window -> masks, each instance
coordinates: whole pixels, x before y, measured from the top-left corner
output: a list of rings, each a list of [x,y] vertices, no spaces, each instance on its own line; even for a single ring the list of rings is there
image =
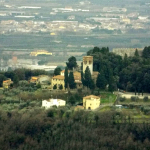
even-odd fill
[[[84,64],[87,64],[87,61],[85,61]]]
[[[89,61],[89,65],[90,64],[93,62]]]

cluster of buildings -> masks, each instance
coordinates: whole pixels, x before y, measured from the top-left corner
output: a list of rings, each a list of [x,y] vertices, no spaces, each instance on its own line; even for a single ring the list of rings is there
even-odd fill
[[[93,56],[84,56],[83,59],[83,72],[84,74],[87,66],[88,66],[90,70],[92,77],[92,79],[96,82],[97,77],[99,73],[95,71],[93,71]],[[56,84],[56,86],[58,90],[61,85],[62,85],[64,91],[65,89],[65,85],[64,78],[65,80],[64,74],[65,70],[64,70],[60,72],[62,73],[61,74],[53,77],[51,82],[51,86],[54,87]],[[81,72],[75,71],[73,71],[74,78],[75,80],[76,86],[78,89],[83,87],[81,79]],[[69,70],[68,75],[70,72]]]
[[[90,96],[83,97],[83,106],[77,106],[76,105],[75,110],[82,109],[89,110],[93,110],[97,109],[100,105],[100,97],[98,96],[92,95],[88,95]],[[66,105],[66,101],[61,99],[49,99],[47,100],[42,100],[42,107],[44,107],[46,109],[50,108],[54,106],[60,107],[58,106],[64,106]]]
[[[53,89],[54,85],[55,87],[56,85],[57,89],[60,89],[60,86],[62,86],[62,90],[65,90],[65,80],[64,82],[65,78],[65,70],[62,70],[60,73],[60,75],[58,75],[51,77],[47,75],[32,76],[29,82],[35,84],[35,85],[40,84],[41,86],[41,88],[46,89]],[[92,78],[95,82],[96,84],[97,75],[98,77],[99,72],[95,71],[93,71],[93,56],[84,56],[83,59],[83,73],[85,73],[86,68],[89,67],[91,74]],[[76,88],[79,89],[83,87],[81,79],[81,72],[75,70],[74,72],[74,70],[69,70],[68,72],[68,76],[69,75],[71,71],[73,72],[74,78],[76,84]],[[30,67],[33,65],[29,65]]]
[[[128,56],[134,56],[136,49],[138,50],[139,55],[142,55],[142,52],[144,48],[115,48],[111,51],[114,53],[123,57],[124,57],[126,53],[127,55]]]
[[[97,28],[100,30],[102,29],[113,30],[121,30],[123,34],[126,30],[131,29],[149,29],[150,17],[145,15],[141,15],[137,12],[128,12],[127,8],[115,7],[103,7],[102,9],[93,11],[92,7],[89,2],[87,5],[89,4],[89,9],[77,8],[73,8],[72,6],[59,8],[61,7],[52,8],[51,13],[50,11],[49,16],[42,17],[38,11],[41,10],[41,7],[26,6],[22,6],[18,7],[18,11],[8,11],[9,13],[6,11],[0,12],[0,16],[5,18],[8,14],[8,17],[13,19],[1,19],[0,26],[1,26],[0,30],[0,34],[4,34],[13,32],[20,33],[20,32],[25,33],[37,33],[46,32],[53,36],[59,34],[59,32],[65,31],[76,32],[87,32]],[[47,18],[52,16],[56,16],[60,14],[64,14],[71,13],[66,19],[62,19],[58,20],[52,19],[52,21],[46,21],[48,20],[43,21],[43,18]],[[79,12],[83,18],[82,23],[78,18],[77,20],[76,13]],[[90,14],[91,13],[91,17],[85,17],[84,12],[86,15],[86,13]],[[38,12],[33,11],[33,13],[29,11],[31,13],[26,13],[31,9],[35,10]],[[97,16],[93,16],[92,13],[96,11],[97,12]],[[42,19],[35,20],[36,15],[37,16]],[[9,7],[10,10],[13,7]],[[24,10],[25,11],[20,11],[20,10]],[[19,17],[20,21],[18,19]]]
[[[14,20],[2,20],[0,23],[1,28],[0,30],[0,34],[4,34],[13,32],[18,33],[36,33],[43,32],[50,33],[51,37],[52,36],[59,34],[59,32],[63,32],[67,31],[72,32],[84,32],[91,31],[96,28],[100,30],[102,29],[113,30],[121,30],[122,32],[126,31],[130,29],[149,29],[149,23],[150,21],[149,16],[144,16],[136,15],[138,16],[136,19],[123,14],[121,15],[122,14],[115,15],[117,14],[107,14],[109,15],[104,14],[100,14],[100,16],[94,17],[85,18],[85,19],[84,23],[79,22],[72,19],[72,20],[67,21],[67,20],[62,21],[56,20],[58,21],[32,21],[34,20],[22,21],[21,22]],[[72,18],[74,17],[70,17],[68,18]],[[99,23],[99,25],[96,24]],[[130,13],[129,16],[131,15]]]
[[[45,50],[38,50],[31,52],[30,55],[31,56],[46,55],[52,55],[52,53]]]

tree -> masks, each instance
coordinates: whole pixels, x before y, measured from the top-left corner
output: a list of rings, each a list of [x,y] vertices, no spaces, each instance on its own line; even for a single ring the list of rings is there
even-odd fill
[[[74,78],[73,72],[71,71],[68,78],[68,81],[70,89],[72,89],[76,88],[76,84]]]
[[[95,88],[95,85],[94,80],[91,80],[91,82],[89,86],[90,90],[92,90],[92,94]]]
[[[84,75],[82,70],[81,72],[81,80],[84,87]]]
[[[88,66],[87,66],[85,71],[84,78],[84,85],[88,87],[89,88],[92,83],[92,79],[90,70]]]
[[[77,66],[76,58],[73,56],[69,58],[67,63],[66,64],[68,68],[68,69],[73,70],[73,68],[76,68]]]
[[[139,57],[139,54],[137,49],[136,48],[134,55],[134,56]]]
[[[74,105],[76,101],[75,97],[74,96],[70,96],[68,102],[72,105]]]
[[[57,85],[56,83],[53,87],[53,89],[57,89]]]
[[[57,75],[60,75],[61,70],[62,71],[60,67],[56,67],[58,68],[55,68],[54,73],[55,77]]]
[[[112,69],[109,69],[109,83],[108,81],[109,85],[108,90],[111,92],[115,90],[116,88],[116,83],[114,81],[113,73]]]
[[[41,84],[39,82],[36,86],[37,88],[41,88]]]
[[[107,83],[106,80],[105,76],[103,71],[102,70],[100,74],[99,72],[96,82],[96,86],[100,89],[105,89]]]
[[[125,52],[124,61],[123,59],[123,64],[124,68],[128,66],[129,62],[128,61],[128,57],[126,53]]]
[[[65,80],[64,78],[65,82],[65,89],[69,88],[68,87],[68,67],[66,67],[65,70]]]
[[[6,77],[2,74],[0,74],[0,87],[2,87],[4,79],[5,81],[6,79]]]
[[[19,79],[17,75],[15,75],[13,79],[13,81],[14,85],[18,85],[19,81]]]
[[[60,90],[64,89],[63,88],[62,83],[59,87]]]
[[[150,58],[150,45],[149,47],[145,47],[142,53],[142,56],[145,58]]]

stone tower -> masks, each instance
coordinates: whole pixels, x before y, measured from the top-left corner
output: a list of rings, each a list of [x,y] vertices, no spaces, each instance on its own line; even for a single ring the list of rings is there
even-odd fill
[[[83,72],[84,74],[87,66],[88,66],[90,70],[92,76],[93,72],[93,56],[84,56],[83,59]]]

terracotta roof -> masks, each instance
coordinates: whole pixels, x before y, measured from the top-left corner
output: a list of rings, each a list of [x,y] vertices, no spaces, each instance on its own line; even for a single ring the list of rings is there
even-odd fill
[[[3,83],[10,82],[10,80],[6,80],[4,81],[3,82]]]
[[[83,83],[81,81],[77,80],[75,80],[75,83]]]
[[[82,98],[87,99],[92,99],[90,98],[100,99],[100,97],[94,95],[90,95]]]
[[[56,76],[54,76],[53,79],[59,79],[64,80],[64,76],[58,75]]]
[[[32,75],[31,80],[37,80],[39,78],[35,76],[33,76]]]
[[[93,75],[98,75],[99,73],[100,72],[94,71],[93,70]]]
[[[93,56],[83,56],[83,58],[89,58],[87,57],[91,58],[92,57],[93,59]]]
[[[3,81],[3,83],[5,83],[12,82],[12,81],[8,79],[8,80]]]

